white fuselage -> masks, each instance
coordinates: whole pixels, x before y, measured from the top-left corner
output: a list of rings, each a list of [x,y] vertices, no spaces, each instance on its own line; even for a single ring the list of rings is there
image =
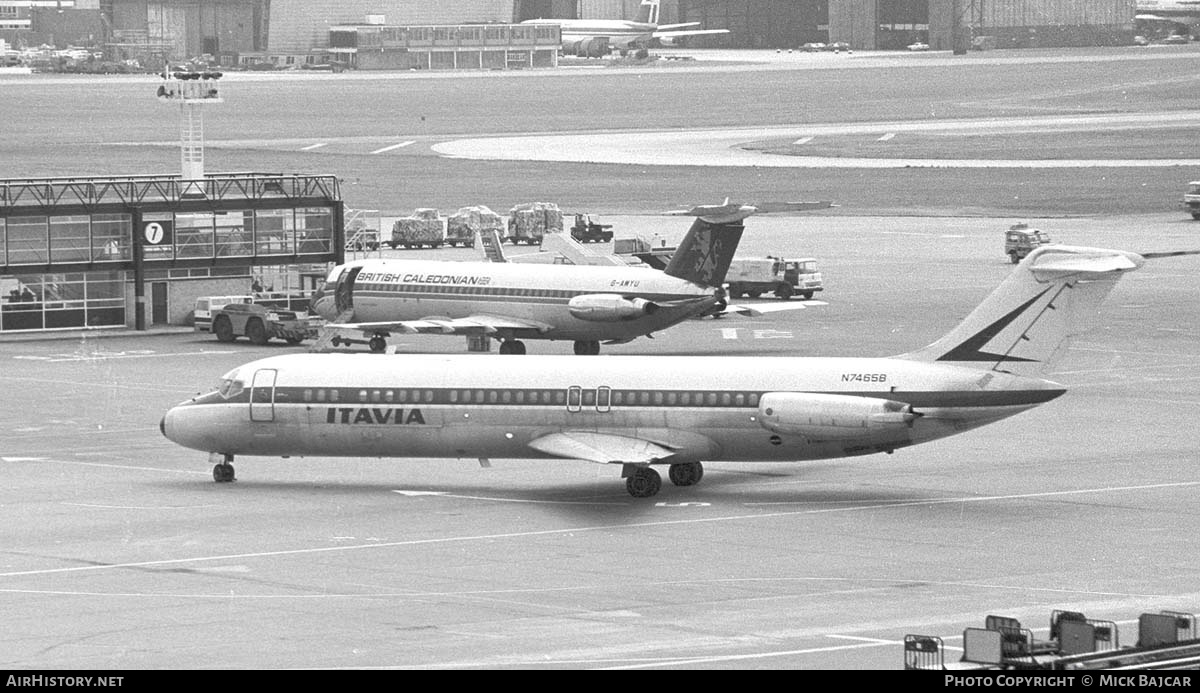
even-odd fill
[[[716,290],[648,268],[609,266],[548,265],[531,266],[517,263],[375,260],[341,266],[332,272],[321,297],[314,301],[314,307],[325,319],[336,320],[348,308],[345,295],[349,292],[355,323],[421,320],[432,316],[459,319],[484,315],[505,317],[544,327],[501,331],[501,336],[531,339],[594,340],[626,340],[652,333],[699,314],[716,303]],[[657,304],[654,313],[610,319],[580,319],[570,309],[572,298],[600,295],[642,299]],[[361,266],[348,292],[342,286],[353,268]]]
[[[583,363],[576,357],[552,356],[524,359],[500,359],[468,355],[293,354],[254,361],[227,374],[223,390],[189,400],[169,410],[161,423],[164,435],[183,446],[225,455],[394,457],[413,458],[543,458],[529,443],[552,433],[586,431],[647,441],[677,452],[670,462],[697,460],[807,460],[884,452],[958,433],[1029,409],[1064,393],[1063,387],[1048,381],[962,367],[884,358],[801,358],[601,356]],[[844,404],[902,402],[917,416],[907,425],[875,429],[839,417]],[[769,392],[813,400],[787,415],[807,428],[795,435],[769,428],[767,420],[780,414],[767,406]]]

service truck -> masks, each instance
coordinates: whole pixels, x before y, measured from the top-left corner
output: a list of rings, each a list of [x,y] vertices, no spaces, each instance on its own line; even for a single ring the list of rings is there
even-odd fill
[[[726,276],[728,297],[738,298],[744,295],[757,298],[766,293],[772,293],[780,299],[790,299],[794,294],[810,300],[815,293],[823,290],[822,274],[817,271],[817,260],[813,258],[785,258],[768,256],[761,258],[734,257]]]
[[[254,344],[263,345],[273,338],[283,339],[290,344],[298,344],[305,339],[317,337],[319,329],[323,323],[321,319],[308,317],[307,313],[278,309],[256,303],[229,303],[213,311],[212,318],[212,331],[220,342],[233,342],[240,336],[245,336]]]
[[[1012,264],[1017,264],[1034,249],[1042,245],[1051,244],[1051,239],[1047,234],[1037,229],[1031,228],[1024,222],[1012,225],[1006,233],[1005,240],[1005,252],[1009,257]]]
[[[574,217],[574,223],[570,230],[571,236],[580,243],[597,242],[609,242],[613,239],[612,225],[599,223],[595,216],[590,214],[576,213]]]
[[[1200,181],[1193,181],[1188,184],[1188,189],[1184,196],[1183,202],[1184,206],[1190,213],[1194,220],[1200,220]]]

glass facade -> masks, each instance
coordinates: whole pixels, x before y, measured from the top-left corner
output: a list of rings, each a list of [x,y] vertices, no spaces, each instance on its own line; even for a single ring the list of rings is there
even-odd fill
[[[26,217],[8,217],[6,227],[7,249],[7,264],[47,264],[49,259],[47,216],[28,216]]]
[[[126,316],[125,301],[125,273],[120,271],[12,276],[0,278],[0,285],[6,290],[0,297],[0,331],[33,330],[90,326],[95,327],[124,325]]]

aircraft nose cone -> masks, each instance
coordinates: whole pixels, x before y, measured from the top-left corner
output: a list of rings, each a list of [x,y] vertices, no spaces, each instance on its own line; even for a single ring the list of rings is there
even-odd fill
[[[160,427],[160,433],[165,437],[167,437],[166,430],[166,416],[165,413],[160,422],[159,429]]]

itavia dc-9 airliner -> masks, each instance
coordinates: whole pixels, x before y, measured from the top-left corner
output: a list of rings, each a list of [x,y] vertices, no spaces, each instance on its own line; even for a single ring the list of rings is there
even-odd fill
[[[163,435],[182,446],[210,453],[216,481],[233,481],[235,455],[419,458],[563,458],[618,465],[633,497],[653,497],[662,485],[656,466],[667,466],[672,483],[687,487],[701,480],[703,461],[800,461],[885,453],[955,434],[1023,412],[1062,395],[1066,387],[1039,376],[1052,357],[1083,324],[1123,274],[1142,266],[1143,256],[1116,250],[1052,245],[1037,248],[957,327],[926,348],[888,358],[607,356],[590,359],[556,356],[498,362],[479,355],[292,354],[253,361],[225,374],[218,390],[178,404],[161,419]]]

